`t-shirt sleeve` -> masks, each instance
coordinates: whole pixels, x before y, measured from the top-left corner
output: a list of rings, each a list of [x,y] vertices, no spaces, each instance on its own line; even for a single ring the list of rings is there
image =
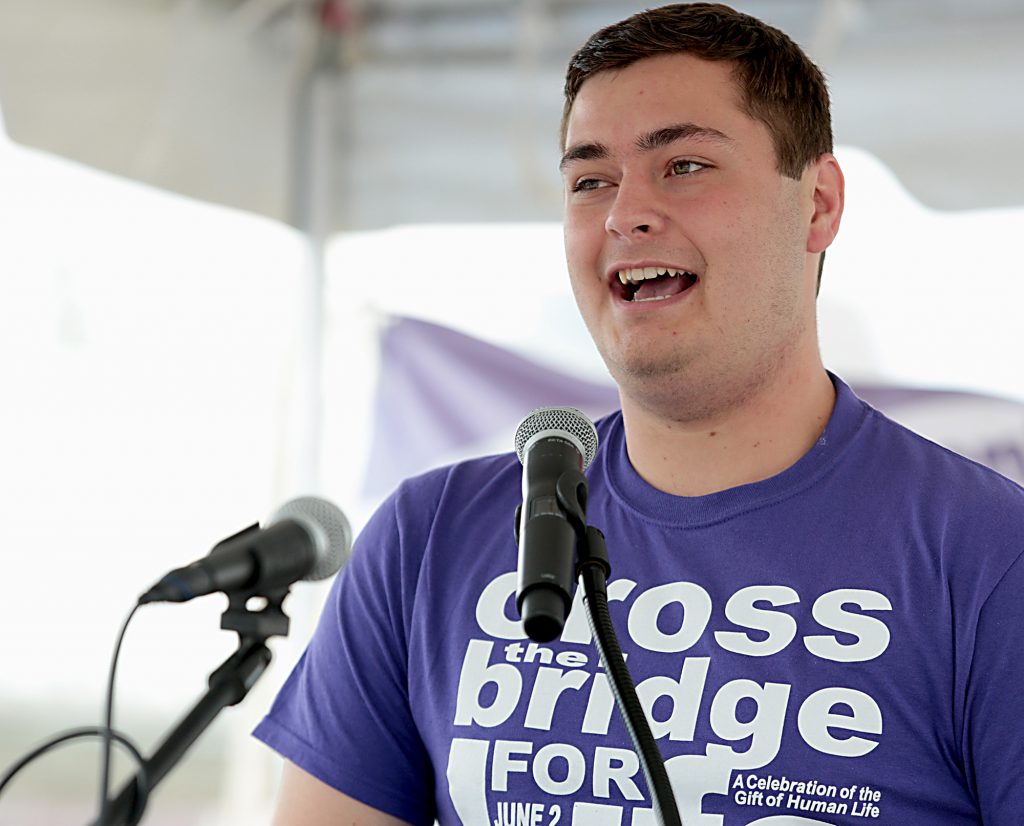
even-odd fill
[[[984,826],[1018,826],[1024,811],[1024,666],[1024,553],[1008,569],[984,604],[979,617],[968,686],[965,731],[965,765],[967,781],[976,799]]]
[[[254,735],[292,762],[325,783],[366,804],[416,825],[434,823],[433,772],[410,709],[407,676],[408,633],[421,550],[408,547],[418,530],[399,525],[400,493],[395,494],[379,508],[359,537],[349,565],[336,577],[312,640]]]

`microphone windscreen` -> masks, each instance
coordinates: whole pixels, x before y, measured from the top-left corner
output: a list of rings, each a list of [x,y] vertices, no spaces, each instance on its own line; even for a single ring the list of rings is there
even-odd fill
[[[334,575],[346,564],[351,553],[352,535],[349,523],[343,512],[331,502],[316,497],[306,496],[290,500],[277,509],[268,521],[268,525],[287,519],[301,523],[314,539],[316,561],[310,571],[303,579],[307,581],[317,581]]]
[[[543,407],[535,410],[523,419],[518,426],[515,436],[515,449],[520,461],[523,462],[527,444],[537,435],[547,433],[567,437],[576,442],[581,448],[584,469],[588,468],[595,456],[599,444],[596,429],[590,419],[578,409],[571,407]]]

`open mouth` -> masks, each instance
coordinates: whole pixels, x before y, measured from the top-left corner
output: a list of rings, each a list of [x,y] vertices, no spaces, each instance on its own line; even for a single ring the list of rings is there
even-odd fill
[[[658,301],[667,299],[686,291],[698,282],[698,276],[688,271],[662,266],[651,266],[625,269],[617,272],[617,283],[613,283],[623,301],[638,303]]]

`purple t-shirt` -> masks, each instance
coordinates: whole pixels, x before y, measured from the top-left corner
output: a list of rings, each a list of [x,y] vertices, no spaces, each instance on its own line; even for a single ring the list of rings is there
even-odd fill
[[[609,591],[613,621],[688,826],[806,826],[876,822],[906,826],[1018,826],[1024,816],[1024,718],[1018,705],[1024,685],[1024,490],[996,474],[913,434],[872,409],[836,379],[837,403],[824,435],[798,463],[768,480],[701,497],[679,498],[651,488],[629,464],[619,414],[599,422],[601,446],[590,471],[589,523],[604,531],[612,564]],[[524,639],[514,605],[517,554],[512,525],[520,494],[521,467],[513,454],[465,462],[407,481],[384,503],[363,532],[349,566],[337,578],[317,632],[255,736],[324,782],[413,824],[654,826],[641,771],[592,643],[579,595],[560,641],[540,646]]]

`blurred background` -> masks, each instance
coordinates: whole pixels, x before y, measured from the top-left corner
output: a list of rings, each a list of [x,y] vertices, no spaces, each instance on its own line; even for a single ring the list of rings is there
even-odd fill
[[[565,62],[589,33],[647,4],[595,0],[0,0],[0,582],[0,770],[61,728],[100,723],[107,670],[118,628],[135,600],[153,581],[301,493],[337,501],[357,528],[400,477],[461,456],[511,449],[515,422],[536,405],[575,403],[596,416],[615,406],[614,391],[575,314],[561,252],[557,130]],[[830,252],[819,305],[825,362],[887,413],[1018,480],[1024,480],[1024,279],[1016,242],[1024,229],[1023,6],[1013,0],[763,0],[735,5],[788,31],[826,72],[832,92],[837,154],[847,174],[848,206],[840,238]],[[279,764],[248,735],[308,639],[327,585],[302,584],[287,602],[293,633],[274,643],[275,664],[245,702],[223,714],[156,793],[144,824],[268,824]],[[205,689],[206,677],[234,647],[234,635],[218,630],[223,596],[176,606],[149,606],[134,619],[125,640],[117,684],[115,722],[148,752]],[[0,799],[0,826],[86,823],[94,815],[99,749],[80,743],[32,763]],[[115,767],[120,782],[132,767],[122,758]]]

